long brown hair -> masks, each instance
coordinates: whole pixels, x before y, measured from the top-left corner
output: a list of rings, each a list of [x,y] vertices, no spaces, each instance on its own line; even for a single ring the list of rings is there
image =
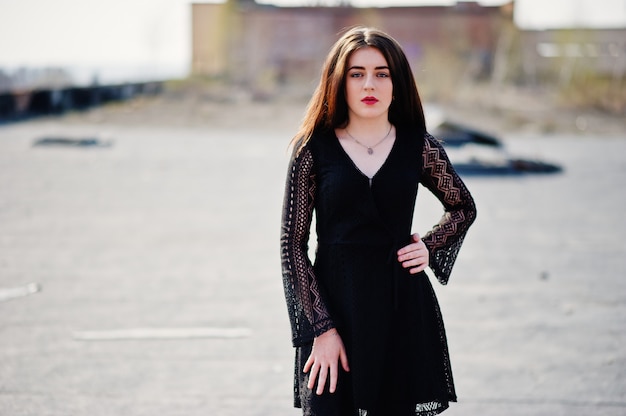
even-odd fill
[[[321,79],[310,101],[299,130],[292,140],[291,144],[296,154],[305,146],[315,131],[326,131],[345,126],[348,122],[348,107],[345,94],[345,86],[348,61],[353,52],[364,47],[374,47],[382,53],[388,64],[393,85],[393,99],[389,109],[388,120],[396,126],[411,128],[418,135],[426,132],[424,113],[415,81],[407,58],[398,42],[389,35],[377,29],[358,26],[350,29],[337,41],[328,54],[322,70]]]

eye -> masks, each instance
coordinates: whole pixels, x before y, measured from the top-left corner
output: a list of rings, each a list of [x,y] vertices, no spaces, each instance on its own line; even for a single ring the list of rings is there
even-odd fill
[[[378,72],[377,77],[382,78],[389,78],[390,76],[390,74],[388,73],[382,72],[384,73],[379,73]]]
[[[359,78],[363,76],[363,74],[358,72],[354,72],[349,74],[349,77],[354,78]]]

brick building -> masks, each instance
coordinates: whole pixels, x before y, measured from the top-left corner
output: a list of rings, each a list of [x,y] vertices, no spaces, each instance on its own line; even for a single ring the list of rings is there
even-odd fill
[[[255,86],[271,83],[310,81],[316,78],[324,58],[339,33],[346,28],[355,25],[374,26],[391,34],[402,44],[414,70],[423,77],[444,66],[451,70],[454,76],[484,77],[489,74],[503,19],[510,22],[511,16],[504,7],[484,7],[475,2],[460,2],[452,6],[358,8],[346,6],[330,7],[282,7],[258,4],[253,0],[229,0],[224,3],[192,3],[192,75],[223,77],[248,85]]]

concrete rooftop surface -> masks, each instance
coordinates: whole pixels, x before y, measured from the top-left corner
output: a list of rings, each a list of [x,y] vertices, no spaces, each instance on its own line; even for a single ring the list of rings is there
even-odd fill
[[[292,407],[292,350],[280,271],[279,232],[288,143],[300,119],[262,109],[265,122],[260,128],[246,114],[230,115],[231,123],[160,123],[158,116],[103,120],[101,110],[57,118],[45,118],[0,126],[0,416],[122,415],[127,416],[295,416],[301,413]],[[443,311],[459,400],[444,415],[518,416],[618,416],[626,414],[626,167],[626,135],[510,132],[502,137],[509,153],[559,163],[563,173],[547,175],[466,176],[465,180],[477,203],[478,217],[466,240],[448,286],[434,283]],[[442,211],[422,187],[418,199],[414,230],[422,234],[438,221]],[[96,138],[101,146],[33,145],[45,137]]]

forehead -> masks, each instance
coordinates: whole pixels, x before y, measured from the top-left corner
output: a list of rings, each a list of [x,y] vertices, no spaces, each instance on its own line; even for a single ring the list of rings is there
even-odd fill
[[[371,47],[365,47],[357,50],[352,53],[348,60],[348,69],[355,66],[362,67],[384,67],[388,66],[387,62],[385,58],[381,52],[377,48]]]

